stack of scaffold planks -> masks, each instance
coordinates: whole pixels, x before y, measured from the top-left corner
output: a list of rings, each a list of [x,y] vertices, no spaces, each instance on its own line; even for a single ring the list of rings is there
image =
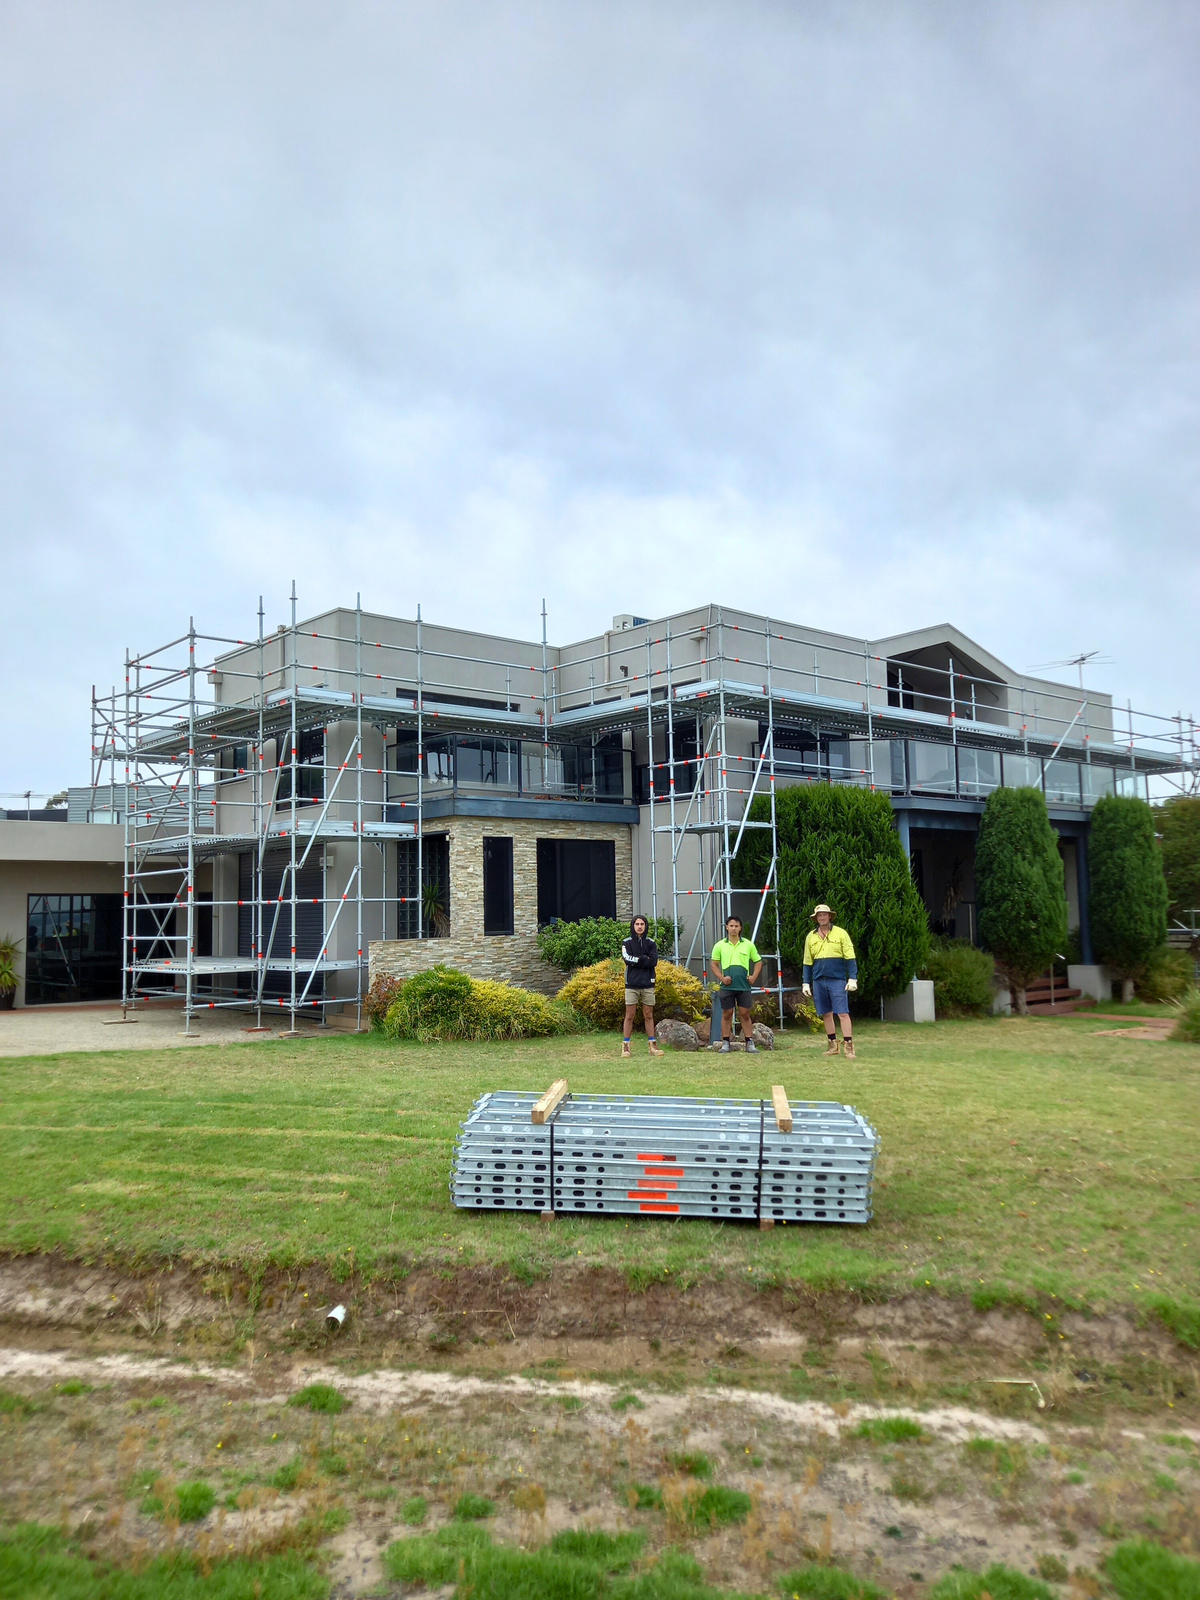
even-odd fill
[[[778,1222],[865,1223],[871,1218],[873,1172],[880,1141],[876,1130],[852,1107],[833,1102],[790,1103],[783,1087],[773,1086],[770,1099],[708,1099],[666,1096],[572,1095],[564,1078],[543,1094],[499,1090],[481,1096],[462,1125],[456,1144],[450,1189],[456,1206],[479,1210],[512,1209],[544,1214],[622,1214],[755,1221],[765,1228]]]

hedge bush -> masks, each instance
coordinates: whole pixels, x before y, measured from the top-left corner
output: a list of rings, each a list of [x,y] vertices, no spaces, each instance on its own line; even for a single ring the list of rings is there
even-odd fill
[[[963,940],[941,938],[932,940],[929,957],[922,971],[922,977],[933,980],[935,992],[935,1010],[938,1017],[950,1017],[989,1014],[992,1007],[995,964],[991,955]]]
[[[802,964],[804,941],[814,925],[810,917],[814,904],[825,900],[853,941],[858,963],[858,993],[852,999],[853,1008],[877,1012],[880,999],[900,994],[926,961],[929,940],[928,919],[895,825],[889,799],[885,794],[849,786],[816,783],[783,790],[776,795],[781,953],[787,965],[798,971]],[[767,879],[771,839],[766,830],[746,830],[734,868],[738,886],[761,890]],[[768,901],[759,927],[758,948],[770,950],[775,923],[773,904]],[[748,818],[757,821],[770,817],[770,799],[761,796],[752,802]]]
[[[1134,797],[1109,795],[1102,798],[1093,809],[1087,848],[1091,934],[1096,957],[1119,978],[1136,980],[1144,975],[1148,954],[1166,944],[1168,891],[1151,808],[1145,801]]]
[[[1032,788],[998,789],[987,797],[975,849],[975,876],[980,935],[983,945],[995,955],[997,970],[1008,985],[1015,1010],[1026,1015],[1025,989],[1065,948],[1068,935],[1067,905],[1063,866],[1043,793]]]
[[[558,1001],[567,1003],[597,1027],[606,1030],[614,1030],[622,1026],[625,1012],[625,975],[623,962],[617,958],[595,963],[576,972],[558,993]],[[684,968],[660,959],[656,974],[656,1021],[670,1017],[693,1024],[708,1012],[708,999],[704,984]],[[642,1028],[642,1012],[639,1006],[635,1026]]]
[[[545,962],[566,972],[570,972],[620,955],[622,942],[629,936],[629,924],[612,918],[587,918],[572,922],[555,922],[540,929],[537,935],[538,948]],[[673,949],[675,924],[668,917],[647,918],[649,937],[655,941],[661,954]]]
[[[553,1036],[585,1031],[588,1022],[568,1005],[518,987],[489,980],[479,980],[440,964],[407,980],[387,1012],[382,1031],[390,1038],[432,1042],[452,1040],[492,1040]]]

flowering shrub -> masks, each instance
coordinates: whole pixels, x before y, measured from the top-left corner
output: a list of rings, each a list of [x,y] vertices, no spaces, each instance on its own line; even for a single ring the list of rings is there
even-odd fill
[[[559,992],[558,999],[567,1002],[598,1028],[612,1030],[622,1026],[625,1010],[625,970],[622,960],[610,959],[579,969]],[[657,967],[655,1017],[659,1019],[670,1017],[693,1024],[707,1011],[707,998],[704,985],[684,968],[660,959]],[[639,1007],[635,1026],[642,1027],[642,1013]]]
[[[585,1031],[588,1023],[568,1005],[515,986],[489,980],[478,980],[441,964],[408,978],[387,1011],[381,1031],[392,1039],[415,1039],[422,1042],[540,1037]]]

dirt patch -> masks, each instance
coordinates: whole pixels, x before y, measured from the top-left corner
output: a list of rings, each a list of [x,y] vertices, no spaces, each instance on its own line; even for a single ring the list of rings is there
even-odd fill
[[[1125,1362],[1152,1364],[1192,1385],[1196,1361],[1162,1328],[1122,1311],[1099,1316],[993,1309],[978,1313],[966,1298],[907,1295],[881,1304],[796,1286],[755,1289],[739,1280],[722,1279],[681,1287],[664,1278],[636,1290],[620,1272],[593,1267],[565,1268],[529,1283],[495,1268],[420,1269],[399,1280],[334,1280],[318,1266],[287,1272],[271,1268],[259,1276],[178,1265],[142,1270],[41,1256],[0,1258],[0,1339],[27,1347],[71,1345],[217,1353],[252,1345],[259,1351],[314,1356],[335,1351],[364,1361],[401,1355],[486,1368],[556,1359],[599,1372],[660,1366],[664,1360],[695,1366],[783,1372],[834,1356],[850,1374],[873,1373],[881,1359],[945,1378],[946,1364],[995,1373],[1006,1364],[1090,1368]],[[336,1303],[348,1308],[342,1329],[329,1329],[324,1313]]]
[[[0,1351],[0,1511],[83,1530],[97,1552],[119,1561],[184,1543],[214,1555],[327,1547],[338,1598],[378,1592],[387,1544],[411,1534],[414,1496],[426,1531],[447,1523],[464,1493],[486,1498],[488,1532],[498,1542],[534,1547],[568,1526],[637,1531],[651,1554],[672,1543],[693,1552],[709,1581],[759,1592],[775,1589],[781,1572],[819,1556],[850,1567],[903,1597],[915,1596],[954,1564],[976,1570],[996,1560],[1032,1573],[1052,1557],[1060,1571],[1095,1572],[1119,1530],[1147,1530],[1179,1548],[1200,1528],[1190,1507],[1200,1492],[1200,1429],[1156,1418],[1150,1428],[1078,1427],[1052,1416],[1033,1422],[955,1405],[886,1405],[787,1399],[774,1392],[707,1384],[669,1389],[580,1378],[369,1368],[245,1355],[237,1366],[124,1354],[89,1355],[15,1349]],[[738,1521],[714,1530],[688,1514],[708,1482],[746,1497]],[[212,1510],[182,1526],[165,1513],[177,1484],[200,1481],[211,1489]],[[292,1403],[312,1382],[333,1385],[346,1409],[314,1413]]]

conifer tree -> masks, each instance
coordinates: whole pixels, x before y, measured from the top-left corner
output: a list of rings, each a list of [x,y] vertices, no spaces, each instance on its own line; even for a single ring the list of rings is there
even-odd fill
[[[798,973],[815,903],[826,901],[854,943],[859,972],[857,1002],[864,1009],[877,1009],[880,1000],[900,993],[923,966],[929,949],[928,920],[893,820],[887,795],[856,787],[820,783],[783,789],[776,796],[782,958]],[[769,862],[769,836],[762,830],[746,830],[735,868],[735,880],[746,887],[763,888]],[[760,923],[759,948],[773,948],[775,911],[769,900]],[[768,820],[770,800],[761,796],[751,804],[750,820]]]
[[[987,799],[975,849],[975,877],[979,932],[983,946],[993,954],[1000,975],[1008,985],[1015,1011],[1027,1015],[1025,988],[1065,949],[1068,929],[1063,865],[1042,792],[1031,788],[995,790]]]
[[[1145,971],[1151,959],[1166,943],[1168,891],[1150,805],[1137,797],[1103,797],[1093,810],[1088,846],[1090,888],[1089,909],[1092,940],[1097,957],[1123,982],[1123,999],[1132,1000],[1134,982]]]
[[[1167,882],[1170,914],[1184,920],[1200,908],[1200,796],[1175,796],[1155,808],[1155,820],[1162,851],[1163,870]]]

